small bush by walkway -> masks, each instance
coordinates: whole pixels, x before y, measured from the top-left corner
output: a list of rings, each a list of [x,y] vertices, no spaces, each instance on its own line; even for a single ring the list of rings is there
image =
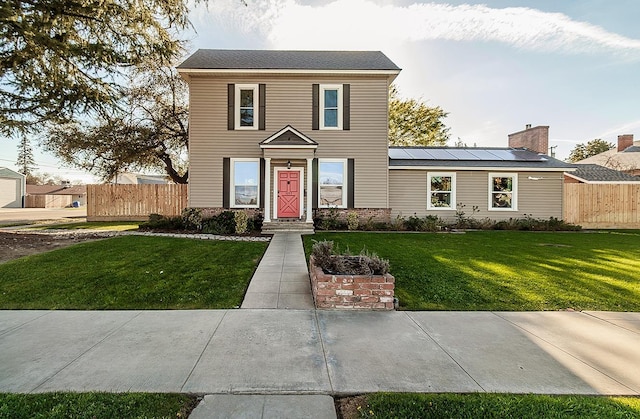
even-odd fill
[[[158,237],[125,236],[80,244],[42,254],[30,256],[0,264],[0,309],[210,309],[231,308],[239,306],[255,268],[268,244],[264,242],[215,241]]]
[[[304,237],[306,251],[308,255],[314,240],[333,240],[340,250],[348,249],[356,254],[364,248],[390,261],[390,273],[396,277],[396,295],[399,299],[401,308],[411,310],[489,310],[520,311],[572,309],[585,310],[640,311],[640,232],[561,232],[474,231],[462,234],[446,233],[321,233]]]

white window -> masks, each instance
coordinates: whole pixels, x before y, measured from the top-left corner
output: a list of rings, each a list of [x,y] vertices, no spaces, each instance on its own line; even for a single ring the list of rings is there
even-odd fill
[[[235,129],[258,129],[258,115],[259,103],[258,84],[235,84]]]
[[[489,173],[489,210],[498,211],[517,211],[517,186],[518,182],[516,173]]]
[[[343,123],[343,98],[342,85],[320,85],[320,129],[342,129]]]
[[[257,208],[259,204],[259,159],[231,159],[231,171],[230,176],[232,183],[230,190],[231,196],[230,198],[231,206],[235,208]]]
[[[346,186],[345,181],[346,179],[347,159],[319,159],[318,187],[319,199],[318,203],[320,208],[327,208],[331,207],[342,208],[347,208],[346,195]]]
[[[456,210],[456,174],[448,172],[429,172],[427,176],[428,181],[427,184],[428,191],[427,210]]]

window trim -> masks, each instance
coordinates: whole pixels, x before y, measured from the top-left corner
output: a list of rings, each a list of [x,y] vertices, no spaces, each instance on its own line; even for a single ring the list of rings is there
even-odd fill
[[[317,194],[318,204],[318,208],[339,208],[341,209],[348,208],[348,204],[347,199],[348,195],[347,191],[348,187],[348,159],[322,158],[318,158],[318,190]],[[342,205],[321,205],[321,192],[323,184],[321,182],[321,163],[343,163],[343,172],[342,195]]]
[[[510,212],[518,211],[518,174],[514,172],[490,172],[488,175],[488,210],[491,211],[512,211]],[[510,208],[499,208],[493,207],[493,179],[500,177],[511,177],[512,181],[511,202],[512,204]]]
[[[235,130],[258,130],[259,124],[259,111],[260,107],[259,90],[259,84],[255,83],[256,84],[235,84],[235,93],[234,114]],[[254,117],[252,126],[241,126],[240,120],[241,90],[253,90],[253,111]]]
[[[230,195],[229,208],[260,208],[260,198],[261,194],[260,185],[260,158],[230,158],[230,174],[229,178],[230,188]],[[256,205],[240,205],[236,204],[235,195],[235,190],[236,186],[235,181],[235,162],[253,162],[257,163],[257,169],[256,173],[257,177],[257,183],[256,184],[257,188]]]
[[[456,191],[457,187],[456,172],[427,172],[427,210],[444,211],[455,211],[457,206],[456,201]],[[433,192],[439,192],[437,191],[431,191],[431,179],[434,177],[451,177],[451,189],[450,193],[451,199],[450,198],[451,207],[440,207],[432,206],[431,197]]]
[[[343,84],[319,84],[319,130],[343,130],[343,114],[344,110],[343,95]],[[325,90],[337,90],[337,126],[325,126]]]

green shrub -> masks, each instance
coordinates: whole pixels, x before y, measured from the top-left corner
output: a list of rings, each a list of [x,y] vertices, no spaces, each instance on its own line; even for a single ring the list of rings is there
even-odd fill
[[[208,234],[229,235],[234,234],[236,227],[235,220],[235,216],[233,211],[224,211],[219,214],[215,216],[208,218],[202,220],[202,231]]]
[[[357,230],[359,226],[359,220],[358,213],[354,211],[352,211],[347,214],[347,226],[349,231]]]
[[[203,226],[202,223],[203,219],[202,216],[202,212],[200,209],[192,208],[185,208],[182,212],[181,216],[184,229],[189,230],[201,231]]]
[[[254,232],[258,233],[261,232],[263,224],[263,215],[259,213],[258,213],[251,217],[249,218],[247,224],[247,230],[250,232]]]
[[[246,212],[242,210],[234,212],[235,232],[237,234],[244,234],[247,232],[248,226],[248,217]]]
[[[314,227],[319,230],[343,230],[347,228],[347,223],[339,219],[338,210],[335,208],[330,208],[327,215],[317,215],[314,219]]]

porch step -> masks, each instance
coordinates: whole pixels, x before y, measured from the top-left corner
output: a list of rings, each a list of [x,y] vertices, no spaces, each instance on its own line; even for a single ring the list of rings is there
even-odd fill
[[[278,232],[298,232],[304,234],[314,234],[314,227],[312,222],[297,221],[281,221],[277,220],[279,221],[264,222],[262,228],[262,233],[268,234]]]

